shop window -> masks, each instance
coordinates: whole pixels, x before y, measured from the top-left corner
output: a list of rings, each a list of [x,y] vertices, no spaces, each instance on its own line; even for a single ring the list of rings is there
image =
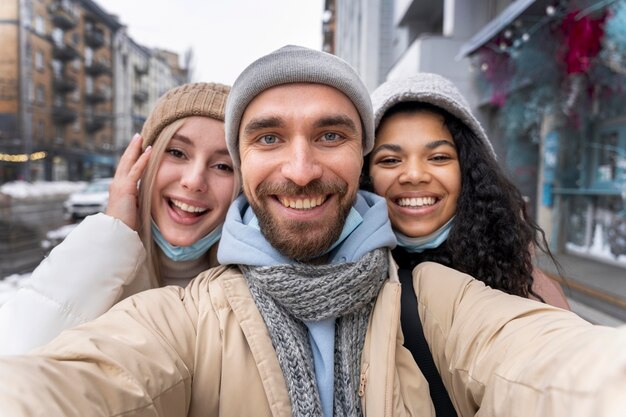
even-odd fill
[[[620,190],[626,186],[626,126],[619,126],[615,127],[601,129],[596,136],[595,140],[590,144],[591,150],[591,166],[592,184],[593,188],[610,189]]]
[[[626,265],[626,218],[622,215],[626,207],[621,196],[601,195],[586,195],[584,196],[571,196],[566,199],[567,215],[565,220],[566,240],[566,249],[572,253],[590,255],[597,259],[608,260]]]

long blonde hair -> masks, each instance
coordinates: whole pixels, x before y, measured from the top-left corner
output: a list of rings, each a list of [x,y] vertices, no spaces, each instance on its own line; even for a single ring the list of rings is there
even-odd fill
[[[155,179],[166,149],[170,141],[174,135],[182,126],[186,122],[186,117],[175,121],[164,128],[157,137],[152,145],[152,154],[141,180],[138,199],[139,213],[139,228],[138,232],[146,251],[146,259],[149,275],[156,278],[159,285],[162,285],[159,266],[155,244],[152,237],[151,218],[151,197],[153,192]]]
[[[153,193],[155,179],[166,150],[170,141],[177,131],[181,128],[188,118],[183,118],[175,121],[164,128],[157,137],[153,144],[152,154],[142,178],[140,185],[138,201],[139,213],[139,228],[138,232],[146,251],[146,262],[150,276],[155,277],[160,287],[162,282],[156,246],[152,236],[151,197]],[[240,191],[240,184],[239,175],[234,174],[235,181],[233,193],[231,201],[235,199]]]

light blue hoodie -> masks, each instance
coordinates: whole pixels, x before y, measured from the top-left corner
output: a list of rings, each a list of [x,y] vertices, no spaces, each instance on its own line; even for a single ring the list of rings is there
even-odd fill
[[[341,235],[334,247],[329,253],[329,263],[355,262],[371,250],[384,247],[393,248],[397,243],[388,218],[385,199],[369,192],[359,191],[355,202],[349,215]],[[239,264],[255,266],[268,266],[284,264],[293,264],[297,262],[285,257],[269,244],[259,229],[256,217],[243,194],[233,202],[226,216],[218,251],[218,261],[222,264]],[[325,417],[333,417],[335,318],[315,322],[304,322],[309,331],[309,340],[312,348],[317,385]]]

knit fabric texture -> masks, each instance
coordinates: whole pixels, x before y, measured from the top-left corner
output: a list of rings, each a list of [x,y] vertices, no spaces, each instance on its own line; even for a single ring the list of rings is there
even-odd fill
[[[360,116],[364,131],[363,144],[364,154],[370,153],[374,143],[374,133],[373,114],[369,92],[356,72],[350,65],[338,57],[331,54],[298,46],[286,46],[260,58],[248,66],[237,78],[227,101],[226,117],[225,124],[227,145],[234,164],[238,167],[240,162],[238,144],[241,119],[248,105],[257,95],[270,88],[275,86],[293,83],[310,83],[326,85],[335,88],[347,96],[353,103]]]
[[[449,80],[437,74],[425,73],[420,73],[412,76],[388,81],[379,86],[372,94],[372,100],[374,112],[375,128],[379,126],[381,120],[386,112],[396,104],[404,102],[419,102],[428,103],[445,110],[460,120],[479,138],[483,141],[494,157],[496,156],[491,143],[481,125],[471,112],[468,104],[455,85]]]
[[[142,133],[144,149],[148,146],[153,144],[157,137],[166,126],[179,119],[187,117],[199,116],[212,118],[224,122],[225,114],[225,105],[227,96],[230,90],[229,86],[216,83],[189,83],[172,89],[161,96],[143,126]]]
[[[321,416],[322,412],[319,394],[316,384],[313,356],[304,321],[317,321],[337,317],[334,354],[335,360],[334,376],[335,386],[333,406],[335,416],[363,416],[358,395],[360,376],[360,361],[369,319],[374,302],[388,273],[388,260],[385,250],[377,249],[368,253],[356,262],[326,265],[295,264],[260,267],[239,265],[247,280],[253,298],[266,324],[285,378],[292,405],[292,415],[296,417]]]

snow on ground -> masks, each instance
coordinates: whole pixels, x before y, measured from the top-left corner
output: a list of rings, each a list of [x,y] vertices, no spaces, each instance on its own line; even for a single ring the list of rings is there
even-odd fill
[[[88,184],[85,182],[78,182],[62,181],[50,182],[38,181],[31,183],[24,181],[14,181],[0,185],[0,193],[8,195],[16,199],[21,199],[25,198],[43,196],[66,195],[82,190]]]
[[[87,183],[83,181],[78,182],[62,181],[49,182],[41,181],[37,181],[32,183],[24,181],[14,181],[5,183],[0,185],[0,194],[4,194],[16,199],[23,199],[35,197],[65,195],[84,189]],[[27,282],[30,278],[31,273],[24,274],[16,274],[5,277],[0,277],[0,305],[10,298],[14,292]],[[47,232],[47,239],[41,242],[43,248],[48,249],[62,241],[76,225],[72,224]]]

